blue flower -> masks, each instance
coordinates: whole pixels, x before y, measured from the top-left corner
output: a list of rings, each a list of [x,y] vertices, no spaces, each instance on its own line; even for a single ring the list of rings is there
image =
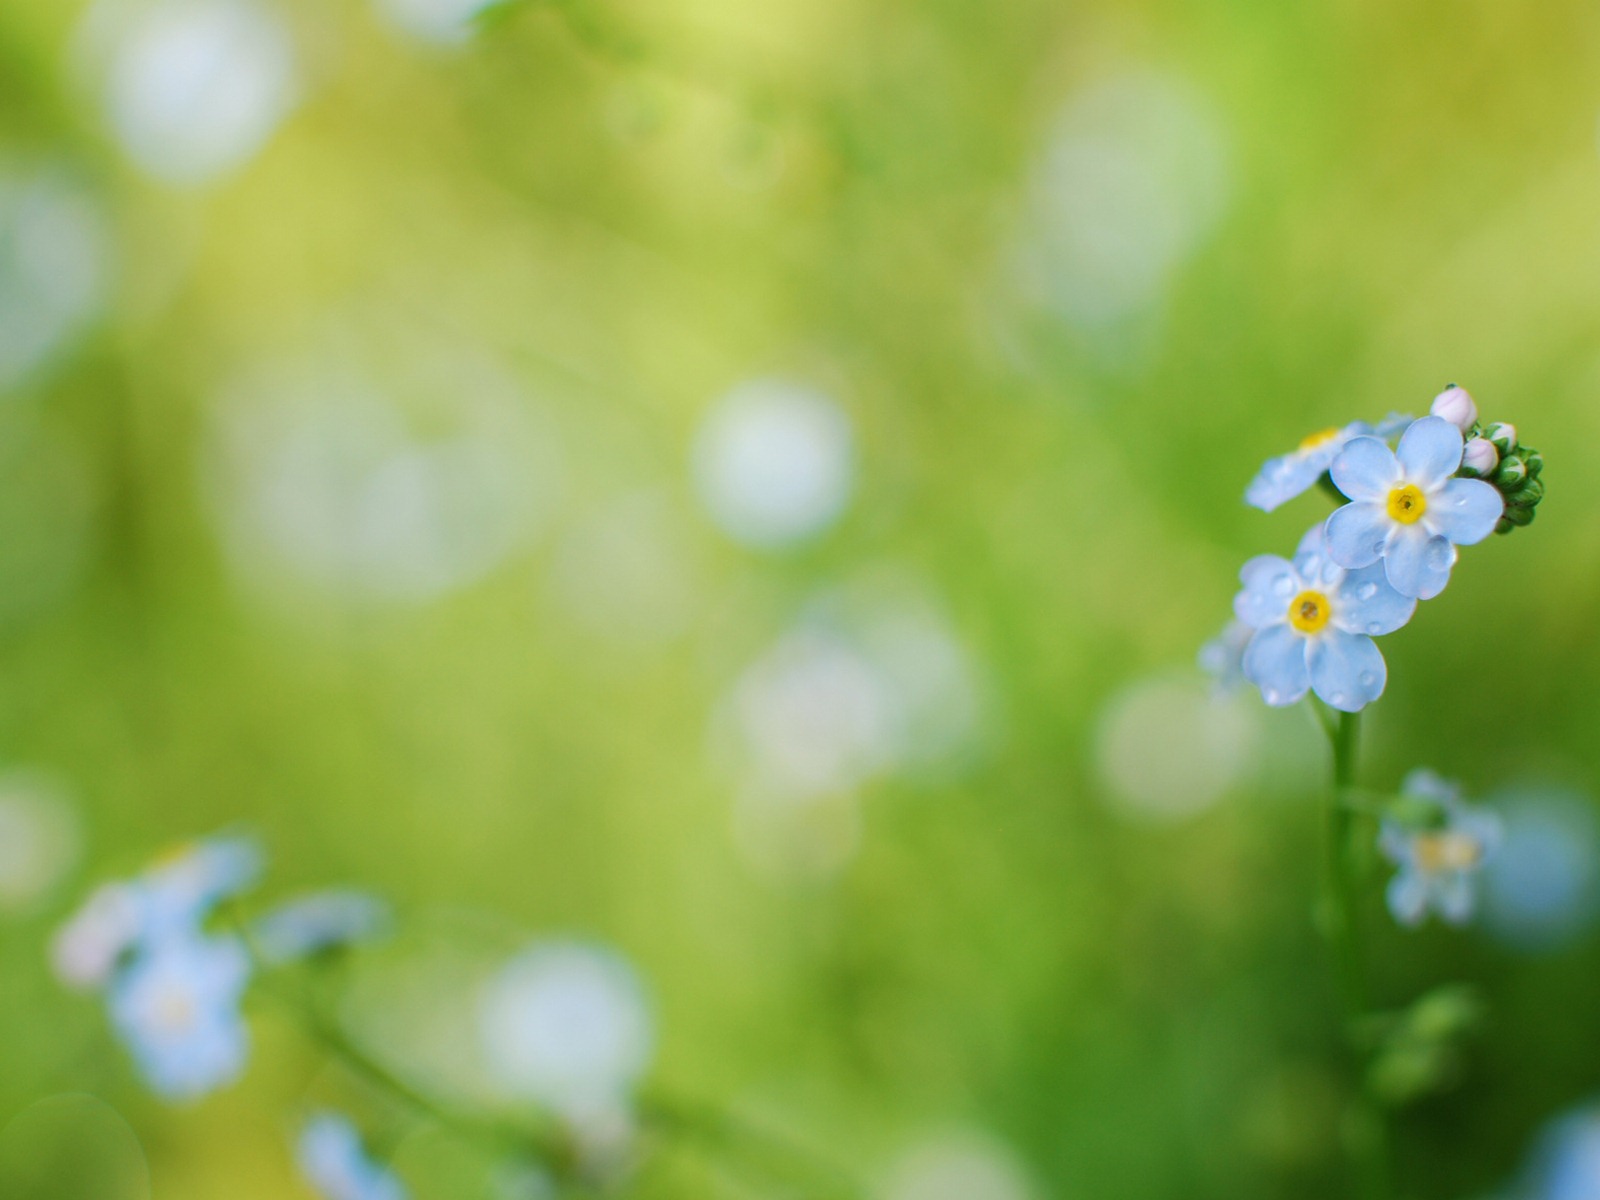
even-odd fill
[[[241,1073],[247,1056],[248,1038],[239,1005],[251,971],[248,956],[236,939],[178,933],[147,949],[113,979],[109,995],[111,1018],[153,1091],[171,1100],[193,1099],[232,1081]]]
[[[263,855],[254,840],[239,836],[212,837],[184,846],[157,862],[132,884],[140,915],[140,940],[154,942],[173,932],[182,932],[197,927],[217,904],[248,889],[260,875]]]
[[[262,958],[271,963],[282,963],[380,936],[388,927],[389,911],[383,901],[365,893],[349,890],[332,890],[311,894],[281,905],[258,920],[254,929],[255,946]]]
[[[1549,1125],[1540,1137],[1522,1182],[1516,1194],[1520,1200],[1591,1200],[1600,1195],[1600,1106],[1590,1106],[1569,1113]]]
[[[1268,705],[1281,706],[1297,702],[1311,689],[1327,704],[1344,711],[1356,712],[1383,693],[1387,667],[1371,637],[1396,631],[1410,619],[1417,602],[1399,595],[1385,580],[1380,567],[1348,572],[1328,559],[1320,525],[1304,536],[1293,562],[1274,556],[1260,556],[1247,562],[1241,571],[1242,590],[1233,601],[1237,618],[1255,630],[1241,660],[1244,677],[1260,688]]]
[[[1376,427],[1360,420],[1342,427],[1330,427],[1306,437],[1293,452],[1267,460],[1247,489],[1246,501],[1253,506],[1269,512],[1311,488],[1329,469],[1343,447],[1356,437],[1374,435],[1383,439],[1400,431],[1412,418],[1392,415]]]
[[[406,1190],[396,1176],[370,1158],[355,1127],[344,1116],[325,1111],[315,1115],[305,1125],[298,1142],[298,1163],[307,1180],[328,1200],[405,1200]]]
[[[1327,522],[1327,546],[1334,561],[1345,568],[1360,569],[1381,561],[1389,583],[1404,596],[1429,600],[1445,588],[1457,555],[1455,545],[1472,545],[1490,536],[1505,508],[1498,489],[1484,481],[1454,477],[1461,464],[1464,444],[1460,430],[1443,418],[1429,415],[1413,423],[1401,437],[1395,452],[1377,438],[1359,437],[1347,442],[1330,467],[1334,483],[1352,502],[1335,511]]]
[[[1398,869],[1386,892],[1387,903],[1396,920],[1409,927],[1421,924],[1430,909],[1451,924],[1464,924],[1474,912],[1476,876],[1497,848],[1502,836],[1500,820],[1492,813],[1463,804],[1458,786],[1427,770],[1417,770],[1408,775],[1401,790],[1404,799],[1427,806],[1433,819],[1421,826],[1386,815],[1379,832],[1379,849]]]

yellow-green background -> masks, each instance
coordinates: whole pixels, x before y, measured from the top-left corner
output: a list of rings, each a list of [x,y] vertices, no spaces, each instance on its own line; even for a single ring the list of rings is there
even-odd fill
[[[660,1085],[744,1104],[870,1175],[909,1139],[950,1124],[981,1128],[1015,1149],[1045,1197],[1105,1199],[1340,1196],[1332,991],[1310,925],[1319,825],[1316,769],[1271,771],[1189,822],[1129,823],[1103,797],[1094,736],[1109,695],[1150,672],[1183,671],[1226,615],[1238,562],[1290,546],[1324,507],[1315,495],[1269,518],[1238,502],[1258,462],[1326,424],[1420,408],[1450,378],[1545,452],[1550,496],[1536,526],[1466,553],[1450,590],[1384,646],[1391,670],[1364,770],[1375,787],[1426,761],[1482,792],[1530,777],[1589,787],[1600,764],[1600,536],[1591,453],[1600,440],[1600,14],[1577,2],[1048,3],[857,0],[530,3],[453,53],[407,43],[355,2],[304,3],[291,12],[316,64],[304,101],[254,160],[216,185],[184,191],[148,181],[121,156],[68,66],[79,4],[15,0],[0,8],[0,157],[69,164],[108,206],[116,266],[108,307],[66,356],[0,400],[14,425],[41,428],[86,468],[92,505],[87,563],[68,588],[0,623],[0,757],[66,780],[82,814],[85,853],[71,880],[0,930],[0,1124],[47,1095],[86,1090],[111,1102],[139,1134],[162,1200],[297,1196],[282,1139],[307,1054],[266,1017],[247,1082],[189,1110],[147,1098],[91,1001],[67,997],[46,970],[46,938],[83,888],[188,835],[243,821],[270,847],[273,889],[349,881],[418,908],[490,910],[521,929],[591,933],[625,949],[649,979],[661,1024]],[[420,605],[262,604],[229,570],[200,479],[209,408],[230,378],[353,311],[483,344],[560,428],[568,480],[552,529],[629,487],[650,487],[690,531],[697,601],[684,635],[649,653],[588,635],[549,599],[550,532],[468,589]],[[778,635],[815,590],[885,564],[925,581],[983,672],[992,697],[976,761],[931,782],[891,776],[867,788],[860,853],[834,876],[796,884],[754,871],[730,836],[731,785],[708,752],[709,715],[742,664]],[[1204,98],[1225,140],[1226,203],[1117,346],[1013,293],[1004,270],[1054,114],[1086,85],[1151,70]],[[1375,990],[1391,1002],[1450,977],[1482,981],[1493,1011],[1459,1087],[1401,1119],[1402,1177],[1419,1199],[1479,1195],[1512,1173],[1537,1125],[1600,1085],[1593,1016],[1600,945],[1529,958],[1469,934],[1383,932],[1375,944]],[[788,552],[741,550],[704,518],[688,474],[693,431],[710,402],[741,378],[776,373],[839,395],[858,436],[858,486],[838,526]],[[0,591],[48,556],[49,465],[0,445]],[[742,1195],[690,1163],[643,1173],[638,1195]],[[1307,757],[1322,753],[1294,714],[1266,727]],[[1149,755],[1183,752],[1152,729]]]

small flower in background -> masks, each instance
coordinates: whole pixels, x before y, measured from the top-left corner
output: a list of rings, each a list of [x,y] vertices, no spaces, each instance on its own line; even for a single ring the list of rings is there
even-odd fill
[[[1503,823],[1505,836],[1485,872],[1483,914],[1485,930],[1505,944],[1525,953],[1552,953],[1568,947],[1591,932],[1600,918],[1600,824],[1593,797],[1582,791],[1533,784],[1496,794],[1493,804]]]
[[[102,987],[109,979],[120,958],[135,942],[140,931],[139,908],[131,884],[113,883],[104,885],[95,891],[53,939],[51,951],[52,963],[59,978],[70,986],[84,989]]]
[[[1331,466],[1332,481],[1352,501],[1334,512],[1327,522],[1327,547],[1332,560],[1349,569],[1363,569],[1381,561],[1389,583],[1404,596],[1430,600],[1444,590],[1457,557],[1455,546],[1476,544],[1494,532],[1505,506],[1497,489],[1481,481],[1454,477],[1462,462],[1464,443],[1460,430],[1442,417],[1429,416],[1412,423],[1393,452],[1378,438],[1361,437],[1351,440],[1340,452]]]
[[[1387,903],[1396,920],[1407,926],[1419,926],[1431,909],[1450,924],[1464,924],[1474,912],[1478,874],[1497,848],[1503,835],[1499,818],[1489,811],[1466,806],[1461,800],[1458,786],[1428,770],[1412,771],[1401,787],[1402,804],[1419,810],[1419,823],[1386,815],[1379,833],[1379,849],[1398,869],[1387,890]]]
[[[313,956],[356,943],[375,939],[388,931],[390,917],[389,907],[375,896],[352,890],[330,890],[307,895],[285,903],[259,919],[253,927],[253,944],[263,960],[275,964]]]
[[[1307,436],[1293,452],[1267,460],[1247,489],[1246,500],[1252,506],[1269,512],[1310,489],[1327,473],[1338,454],[1352,439],[1363,436],[1389,437],[1403,429],[1413,418],[1393,414],[1375,427],[1361,420],[1342,427],[1330,427]]]
[[[1255,630],[1248,624],[1236,619],[1229,622],[1219,634],[1201,646],[1197,661],[1201,669],[1214,680],[1218,693],[1229,694],[1241,688],[1247,681],[1243,673],[1243,655]]]
[[[223,836],[206,839],[183,846],[163,857],[132,885],[140,909],[141,937],[152,942],[172,931],[196,926],[208,916],[216,905],[250,888],[259,877],[264,861],[259,847],[253,840],[240,836]]]
[[[134,961],[110,983],[109,1004],[113,1023],[129,1047],[152,1090],[171,1100],[193,1099],[232,1081],[241,1073],[247,1056],[248,1038],[239,1005],[250,974],[249,956],[235,939],[180,934],[172,936]]]
[[[349,1120],[337,1113],[323,1112],[310,1117],[298,1139],[297,1160],[303,1175],[327,1200],[405,1200],[407,1191],[397,1177],[370,1157],[357,1130]]]
[[[1520,1183],[1512,1195],[1517,1200],[1591,1200],[1600,1195],[1600,1107],[1591,1105],[1566,1114],[1549,1124],[1539,1138]]]
[[[377,9],[380,15],[397,30],[424,42],[445,46],[463,45],[473,36],[475,19],[492,6],[497,0],[378,0]]]
[[[1328,558],[1321,525],[1304,536],[1293,562],[1274,556],[1257,556],[1241,569],[1243,588],[1233,602],[1238,619],[1255,630],[1241,660],[1244,677],[1261,689],[1265,702],[1276,707],[1297,702],[1309,690],[1340,711],[1356,712],[1382,694],[1386,679],[1386,665],[1372,638],[1401,628],[1412,616],[1416,604],[1391,587],[1378,566],[1348,572]]]
[[[604,946],[580,942],[539,943],[511,960],[489,981],[481,996],[479,1010],[483,1054],[491,1074],[509,1094],[540,1103],[581,1131],[588,1130],[605,1137],[626,1124],[632,1093],[654,1054],[654,1032],[651,1010],[639,977],[625,959]]]

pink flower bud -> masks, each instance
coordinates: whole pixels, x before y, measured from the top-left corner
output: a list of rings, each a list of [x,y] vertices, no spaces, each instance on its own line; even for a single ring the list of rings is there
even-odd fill
[[[1478,410],[1470,395],[1462,388],[1452,385],[1437,396],[1432,403],[1430,410],[1431,414],[1448,420],[1464,433],[1471,428],[1478,418]]]
[[[1461,464],[1463,470],[1478,476],[1486,476],[1492,473],[1498,466],[1500,459],[1498,451],[1492,443],[1481,437],[1474,437],[1466,443]]]

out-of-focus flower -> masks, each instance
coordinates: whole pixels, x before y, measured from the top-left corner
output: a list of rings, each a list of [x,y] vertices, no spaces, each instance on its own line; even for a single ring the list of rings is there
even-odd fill
[[[1600,1106],[1589,1105],[1563,1115],[1548,1125],[1539,1138],[1514,1198],[1518,1200],[1591,1200],[1600,1195]]]
[[[366,893],[350,890],[332,890],[311,894],[285,903],[261,917],[254,926],[253,941],[256,950],[266,962],[279,963],[313,956],[342,947],[382,936],[389,928],[390,910],[383,901]]]
[[[727,535],[743,545],[763,549],[784,547],[816,534],[832,524],[844,510],[853,485],[854,453],[851,425],[843,409],[832,398],[812,388],[778,379],[758,379],[735,386],[710,409],[695,437],[692,466],[697,489],[710,518]]]
[[[65,983],[77,988],[98,988],[106,983],[123,954],[133,946],[140,932],[140,909],[131,884],[111,883],[97,889],[57,934],[52,943],[52,961],[57,974]]]
[[[1430,414],[1446,420],[1453,425],[1465,436],[1478,420],[1478,409],[1470,394],[1463,388],[1452,384],[1435,397],[1430,407]]]
[[[1389,583],[1404,596],[1429,600],[1445,588],[1457,556],[1455,545],[1473,545],[1492,534],[1505,506],[1498,490],[1482,481],[1454,477],[1462,461],[1464,445],[1460,430],[1439,416],[1428,416],[1413,423],[1402,436],[1395,452],[1378,438],[1360,437],[1349,442],[1332,463],[1333,482],[1352,502],[1335,511],[1327,522],[1327,549],[1333,561],[1348,569],[1363,569],[1381,561]]]
[[[298,71],[289,31],[275,9],[251,0],[102,0],[91,10],[82,32],[86,63],[113,133],[127,154],[147,173],[166,182],[189,185],[207,182],[231,172],[255,156],[299,99]]]
[[[1255,630],[1249,625],[1239,620],[1231,620],[1219,634],[1202,645],[1198,655],[1198,663],[1202,670],[1213,679],[1219,692],[1226,694],[1237,690],[1247,682],[1243,673],[1243,654]]]
[[[1335,458],[1352,439],[1363,436],[1391,437],[1412,421],[1410,417],[1392,415],[1375,426],[1361,420],[1342,427],[1330,427],[1307,436],[1293,451],[1266,461],[1246,491],[1246,502],[1268,513],[1310,489],[1330,469]]]
[[[554,942],[535,945],[507,963],[486,985],[480,1000],[480,1031],[487,1068],[508,1094],[538,1102],[578,1127],[595,1126],[603,1131],[629,1110],[632,1091],[653,1057],[654,1035],[650,1007],[637,974],[623,958],[603,946],[579,942]]]
[[[1243,589],[1234,599],[1235,616],[1255,630],[1242,659],[1243,674],[1260,689],[1268,705],[1279,706],[1295,703],[1311,690],[1332,708],[1356,712],[1383,693],[1387,667],[1372,638],[1395,631],[1409,620],[1417,605],[1388,585],[1379,566],[1348,572],[1329,559],[1321,526],[1316,526],[1303,539],[1293,562],[1274,556],[1257,556],[1241,569]]]
[[[243,836],[220,836],[199,841],[174,850],[132,881],[107,884],[96,890],[56,936],[52,949],[53,963],[63,981],[78,987],[102,986],[125,955],[136,948],[150,950],[172,937],[193,934],[217,904],[247,889],[259,875],[262,859],[257,843]]]
[[[314,1115],[307,1121],[298,1140],[297,1160],[304,1177],[328,1200],[404,1200],[408,1193],[398,1177],[370,1157],[356,1128],[348,1119],[338,1113],[322,1112]]]
[[[460,45],[471,38],[476,18],[494,4],[497,0],[377,0],[378,11],[393,27],[419,40],[438,45]]]
[[[186,932],[197,926],[219,903],[246,890],[256,882],[262,867],[262,853],[254,839],[233,835],[208,838],[182,846],[162,858],[132,884],[134,898],[139,907],[140,939],[151,944],[173,932]]]
[[[112,1020],[152,1089],[169,1100],[193,1099],[233,1081],[243,1069],[248,1052],[248,1036],[239,1005],[250,974],[249,957],[236,939],[177,933],[141,954],[112,980],[109,997]]]
[[[80,334],[102,302],[108,270],[108,247],[102,216],[86,194],[55,172],[49,170],[0,177],[0,389],[23,382]]]
[[[1501,842],[1502,832],[1499,818],[1487,810],[1468,807],[1460,799],[1459,788],[1428,770],[1413,771],[1402,784],[1402,800],[1426,807],[1428,820],[1421,824],[1386,815],[1380,828],[1379,845],[1383,853],[1398,868],[1386,891],[1386,902],[1397,921],[1408,926],[1420,925],[1430,909],[1452,924],[1464,924],[1473,914],[1478,876]]]
[[[1491,934],[1516,948],[1533,952],[1557,950],[1592,928],[1600,917],[1600,824],[1591,798],[1583,793],[1556,788],[1518,789],[1495,797],[1494,803],[1505,828],[1500,848],[1485,870],[1483,902],[1484,925]]]

